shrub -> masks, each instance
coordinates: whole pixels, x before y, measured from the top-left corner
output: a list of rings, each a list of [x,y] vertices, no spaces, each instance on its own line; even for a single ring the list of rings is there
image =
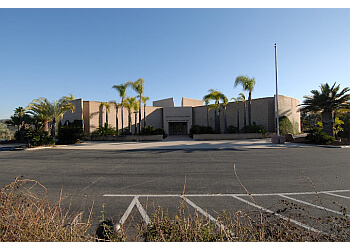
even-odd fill
[[[29,146],[39,146],[50,145],[54,144],[54,140],[52,136],[46,131],[45,132],[43,127],[30,127],[24,131],[24,137],[26,141],[27,141]]]
[[[208,126],[197,125],[193,125],[190,129],[190,136],[192,136],[194,134],[210,134],[214,133],[214,132],[213,128],[209,126],[207,127]]]
[[[107,123],[104,123],[106,124],[102,127],[100,127],[96,130],[91,133],[92,138],[93,137],[102,136],[114,135],[117,135],[118,133],[115,128],[109,127]]]
[[[245,133],[260,133],[265,134],[266,132],[266,130],[264,126],[260,125],[256,125],[256,123],[254,122],[252,123],[254,124],[249,126],[249,125],[242,128],[242,132]]]
[[[154,135],[156,132],[155,128],[152,126],[145,126],[147,127],[143,127],[141,130],[141,135]]]
[[[279,118],[279,131],[281,135],[292,133],[292,135],[294,131],[292,122],[290,121],[288,117],[284,116],[283,116]]]
[[[64,125],[59,124],[58,131],[58,137],[57,135],[58,140],[58,144],[74,144],[80,141],[85,139],[85,135],[83,129],[83,125],[82,120],[74,120],[73,123],[68,122]]]
[[[320,127],[316,127],[312,129],[308,131],[307,130],[308,134],[306,137],[306,138],[310,143],[317,144],[330,144],[335,140],[334,137],[327,135]]]
[[[239,129],[236,127],[232,125],[231,125],[227,127],[227,133],[230,134],[239,133]]]

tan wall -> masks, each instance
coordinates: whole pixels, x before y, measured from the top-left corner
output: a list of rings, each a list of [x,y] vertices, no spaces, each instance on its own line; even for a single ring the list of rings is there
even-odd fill
[[[182,103],[181,106],[184,107],[190,107],[203,106],[203,101],[201,100],[186,98],[183,97],[182,99]]]
[[[190,116],[188,123],[188,131],[193,124],[207,126],[207,106],[189,107],[154,107],[146,106],[146,125],[156,128],[163,128],[167,131],[168,123],[167,116],[179,116],[183,115]],[[73,114],[67,111],[63,119],[71,121],[84,119],[85,133],[91,133],[106,122],[106,109],[100,110],[99,107],[102,102],[88,101],[82,101],[82,98],[74,101],[76,106],[76,110]],[[275,132],[275,97],[252,99],[252,121],[258,125],[262,125],[266,128],[268,132]],[[300,116],[299,107],[300,101],[294,98],[279,95],[279,109],[280,117],[284,115],[289,118],[296,128],[295,134],[300,132]],[[233,125],[237,128],[237,110],[239,110],[239,126],[241,130],[244,125],[244,104],[231,102],[227,106],[226,112],[227,122],[227,126]],[[116,128],[116,110],[115,106],[111,104],[108,114],[109,126]],[[209,126],[215,128],[214,108],[209,111]],[[122,124],[121,114],[122,108],[118,107],[118,126],[119,132],[121,132]],[[223,108],[220,109],[221,117],[220,122],[221,132],[224,132],[224,117]],[[124,107],[124,128],[128,128],[128,110]],[[132,128],[133,133],[135,130],[135,115],[133,112],[131,116]],[[246,120],[247,126],[249,121],[248,116],[248,102],[246,102],[247,106],[245,111],[246,113]],[[142,111],[141,115],[143,128],[144,124],[144,107],[142,106]]]
[[[266,128],[268,132],[275,132],[275,97],[268,97],[266,98],[252,99],[252,125],[254,121],[258,125],[262,125]],[[279,103],[280,117],[284,115],[287,116],[296,127],[295,133],[300,133],[300,118],[299,107],[300,101],[294,98],[279,95]],[[226,110],[227,126],[233,125],[233,126],[237,127],[237,109],[239,112],[239,127],[241,130],[244,126],[244,112],[246,112],[246,124],[249,125],[248,108],[248,101],[246,101],[246,109],[244,109],[244,102],[236,103],[230,102],[227,106]],[[206,111],[206,106],[201,107],[193,107],[193,124],[207,126]],[[215,126],[215,110],[209,110],[209,124],[214,130]],[[222,133],[224,130],[224,111],[222,107],[220,109],[220,127]]]
[[[156,101],[153,101],[153,107],[174,107],[174,99],[172,98],[169,98],[160,100]]]
[[[64,122],[68,120],[69,122],[73,122],[75,120],[83,120],[83,100],[81,99],[75,99],[77,100],[70,101],[75,107],[74,112],[70,111],[70,110],[65,113],[61,121],[62,124],[64,124]]]

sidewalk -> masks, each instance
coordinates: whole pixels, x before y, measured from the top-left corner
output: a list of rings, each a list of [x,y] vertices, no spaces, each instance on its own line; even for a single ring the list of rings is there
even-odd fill
[[[295,143],[275,144],[271,143],[271,138],[261,139],[237,140],[204,141],[195,141],[187,138],[176,140],[172,138],[167,138],[162,141],[158,142],[117,142],[107,141],[101,142],[91,141],[73,145],[62,145],[56,146],[56,148],[65,149],[98,150],[178,150],[185,149],[192,150],[215,149],[255,148],[292,148],[311,147],[314,145],[301,144]]]

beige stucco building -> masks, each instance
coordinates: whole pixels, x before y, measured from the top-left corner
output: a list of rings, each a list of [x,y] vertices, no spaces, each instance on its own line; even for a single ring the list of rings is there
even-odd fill
[[[142,106],[142,128],[145,121],[147,126],[152,126],[155,128],[163,128],[166,134],[172,135],[183,134],[188,134],[192,125],[207,125],[207,107],[203,105],[203,101],[189,98],[182,98],[182,103],[181,107],[175,107],[173,97],[153,102],[153,106],[146,106],[146,117],[144,117],[144,106]],[[91,101],[83,101],[81,98],[73,101],[75,108],[75,112],[68,111],[64,116],[62,120],[64,123],[68,119],[71,123],[75,120],[84,120],[84,131],[89,134],[106,123],[106,108],[100,109],[101,102]],[[276,122],[276,106],[275,97],[252,99],[252,121],[259,125],[263,125],[268,132],[275,132]],[[294,98],[280,95],[278,97],[279,117],[285,116],[289,118],[293,125],[296,133],[300,133],[300,114],[299,109],[300,101]],[[227,126],[233,125],[237,127],[239,119],[239,127],[241,130],[244,125],[244,112],[246,112],[246,120],[248,125],[248,108],[244,109],[244,103],[241,102],[237,103],[230,102],[226,108]],[[121,132],[122,127],[128,128],[128,110],[123,107],[123,123],[122,120],[122,107],[117,108],[111,104],[108,114],[108,125],[115,128],[117,123],[119,132]],[[209,126],[215,127],[214,109],[208,111]],[[132,131],[135,132],[135,113],[131,113],[131,117]],[[223,115],[220,115],[220,122],[221,132],[223,132],[224,122]],[[221,106],[220,113],[225,112]],[[239,113],[239,118],[236,114]]]

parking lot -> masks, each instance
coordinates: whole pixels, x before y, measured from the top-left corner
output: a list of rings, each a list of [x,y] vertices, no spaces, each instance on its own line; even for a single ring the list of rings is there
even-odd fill
[[[65,205],[73,211],[86,211],[93,206],[97,222],[104,204],[105,214],[120,224],[126,224],[132,221],[139,222],[149,222],[155,210],[160,206],[171,214],[176,213],[181,205],[185,204],[189,211],[196,211],[216,223],[216,217],[224,211],[233,213],[240,210],[252,213],[260,210],[283,219],[292,218],[292,222],[301,227],[306,227],[310,230],[326,231],[329,229],[308,223],[301,214],[311,217],[318,217],[343,214],[342,207],[350,207],[350,187],[348,181],[350,177],[348,154],[349,148],[294,147],[274,148],[258,148],[236,147],[227,148],[141,149],[137,150],[87,149],[83,150],[63,148],[0,152],[1,186],[8,184],[18,176],[38,181],[45,186],[51,199],[56,201],[62,191],[65,195]],[[295,209],[284,209],[289,206],[295,206]]]

